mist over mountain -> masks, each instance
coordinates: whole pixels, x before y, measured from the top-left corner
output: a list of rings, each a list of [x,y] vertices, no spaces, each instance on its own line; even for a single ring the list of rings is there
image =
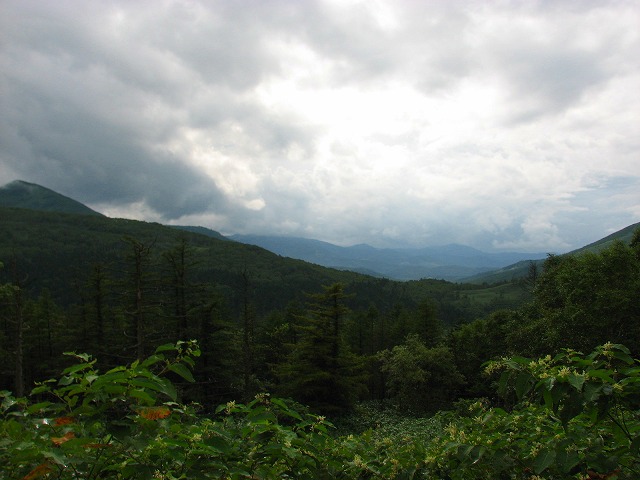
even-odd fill
[[[345,247],[318,240],[297,237],[250,235],[237,235],[225,236],[214,230],[200,226],[182,226],[172,225],[171,227],[223,240],[258,246],[278,255],[336,269],[353,271],[358,273],[395,280],[418,280],[424,278],[440,279],[455,282],[490,283],[508,281],[525,276],[532,261],[540,266],[548,254],[523,252],[485,252],[466,245],[452,244],[415,248],[376,248],[366,244],[361,244]],[[71,198],[39,185],[20,180],[16,180],[0,187],[0,206],[54,212],[99,216],[104,215]],[[611,243],[615,239],[629,240],[631,234],[640,224],[636,223],[589,245],[569,253],[575,253],[585,250],[596,250]]]
[[[493,271],[485,272],[461,279],[466,283],[485,284],[489,284],[510,281],[527,276],[532,265],[536,268],[541,269],[545,259],[538,259],[530,258],[530,259],[517,262]],[[610,246],[614,241],[621,241],[629,244],[635,230],[640,227],[640,222],[628,226],[603,238],[575,250],[566,253],[563,255],[573,255],[588,252],[596,253]]]
[[[541,259],[547,256],[543,253],[524,253],[514,252],[488,253],[468,246],[455,244],[417,248],[380,249],[365,244],[343,247],[329,243],[305,238],[250,235],[231,235],[231,239],[244,243],[256,245],[283,256],[294,258],[329,267],[356,271],[397,280],[414,280],[422,278],[434,278],[455,281],[483,272],[494,270],[519,261]]]

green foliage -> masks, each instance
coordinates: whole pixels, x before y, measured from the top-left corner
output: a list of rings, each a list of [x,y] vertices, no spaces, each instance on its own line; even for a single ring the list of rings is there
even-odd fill
[[[493,394],[492,385],[480,374],[484,362],[514,353],[509,342],[511,336],[522,329],[522,317],[517,312],[509,310],[499,310],[486,317],[461,326],[449,334],[448,344],[455,358],[455,365],[465,378],[465,394],[472,397],[487,397]]]
[[[325,413],[338,413],[350,409],[363,387],[364,381],[360,359],[353,354],[344,340],[346,317],[349,312],[345,304],[346,295],[342,284],[335,284],[324,288],[323,293],[311,295],[306,313],[298,320],[299,337],[294,344],[290,346],[291,350],[285,362],[276,367],[280,383],[276,388],[278,392],[311,406],[318,411]]]
[[[598,253],[587,252],[577,256],[550,257],[545,264],[544,271],[537,283],[534,291],[539,315],[548,320],[547,324],[553,329],[556,334],[552,344],[547,347],[554,351],[566,347],[588,350],[609,341],[616,343],[626,343],[638,355],[637,347],[640,343],[640,305],[637,300],[640,296],[640,259],[632,247],[618,241]]]
[[[96,360],[86,354],[68,354],[78,362],[66,368],[61,377],[40,383],[26,400],[2,391],[0,411],[0,461],[3,479],[57,478],[172,479],[210,478],[383,479],[437,478],[456,479],[552,479],[637,478],[640,471],[640,361],[632,359],[625,347],[608,343],[585,357],[570,349],[555,357],[535,360],[515,356],[488,364],[488,370],[502,370],[501,392],[516,403],[513,409],[489,408],[483,401],[472,404],[465,416],[442,412],[431,418],[399,416],[398,412],[369,405],[361,405],[350,419],[364,429],[352,434],[336,436],[330,423],[297,404],[261,393],[246,405],[231,401],[218,407],[212,416],[197,414],[197,407],[180,404],[180,395],[168,376],[193,381],[191,369],[200,353],[194,341],[160,346],[151,357],[101,373],[95,368]]]
[[[188,381],[192,379],[191,368],[200,352],[194,342],[179,342],[175,345],[166,345],[158,348],[155,354],[142,361],[114,368],[102,374],[95,369],[96,360],[85,354],[67,354],[79,362],[65,369],[58,380],[52,379],[39,383],[30,394],[31,400],[13,398],[9,392],[2,392],[0,432],[1,438],[0,462],[3,466],[5,478],[84,478],[131,478],[134,472],[139,472],[141,478],[150,477],[154,469],[176,460],[170,456],[158,459],[156,454],[158,438],[169,439],[183,434],[179,426],[171,426],[174,420],[179,423],[191,415],[188,410],[176,403],[179,394],[167,376],[171,373]],[[169,434],[170,427],[175,430],[175,435]]]
[[[417,334],[410,334],[402,345],[395,346],[391,351],[387,350],[378,354],[390,398],[398,404],[401,409],[434,413],[437,409],[445,408],[452,402],[463,382],[463,378],[456,368],[453,356],[449,349],[445,346],[429,348],[422,341]]]
[[[456,358],[456,364],[467,380],[464,396],[492,396],[491,385],[481,379],[481,362],[505,356],[518,355],[536,357],[557,352],[564,348],[588,351],[607,342],[627,344],[633,356],[640,355],[640,286],[640,258],[636,242],[629,245],[616,241],[597,253],[587,252],[574,256],[550,256],[545,263],[544,270],[533,282],[534,300],[516,310],[498,310],[483,318],[459,327],[450,334],[447,341]]]
[[[101,373],[95,369],[96,361],[86,354],[69,354],[78,362],[64,370],[61,377],[43,382],[34,389],[29,398],[14,398],[8,391],[1,392],[0,421],[0,461],[2,477],[8,480],[45,478],[68,479],[82,478],[87,479],[193,479],[291,478],[300,479],[366,478],[410,478],[418,463],[420,448],[394,444],[389,438],[373,440],[370,433],[360,437],[333,438],[329,433],[333,426],[322,417],[307,413],[304,408],[287,401],[261,394],[247,404],[229,402],[217,408],[213,417],[196,415],[195,408],[179,403],[178,392],[166,376],[174,374],[188,381],[192,380],[191,368],[200,352],[193,341],[161,346],[151,357]]]
[[[570,349],[552,358],[548,356],[537,360],[515,357],[489,363],[487,369],[491,371],[504,369],[500,381],[500,393],[516,402],[512,411],[488,407],[481,402],[474,403],[466,417],[449,415],[450,423],[445,434],[430,445],[428,456],[429,472],[454,479],[513,478],[532,478],[536,474],[548,479],[581,478],[607,478],[630,479],[640,476],[640,361],[632,359],[626,346],[605,344],[586,357]]]

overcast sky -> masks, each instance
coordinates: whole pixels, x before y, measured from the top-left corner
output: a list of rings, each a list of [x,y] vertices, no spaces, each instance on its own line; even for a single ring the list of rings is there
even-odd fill
[[[367,243],[377,246],[461,243],[483,248],[563,253],[640,220],[640,3],[636,1],[455,1],[379,0],[129,1],[0,0],[0,185],[16,179],[37,183],[69,196],[111,216],[175,224],[203,225],[226,234],[249,233],[303,236],[343,245]]]

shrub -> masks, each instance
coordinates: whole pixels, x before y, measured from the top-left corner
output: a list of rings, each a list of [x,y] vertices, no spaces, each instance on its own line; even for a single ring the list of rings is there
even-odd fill
[[[444,435],[430,444],[427,458],[428,470],[431,474],[453,479],[508,478],[522,479],[529,478],[629,479],[640,478],[640,369],[638,360],[633,360],[623,345],[605,344],[586,356],[569,349],[553,358],[549,356],[538,360],[517,357],[489,363],[486,368],[491,371],[503,370],[498,391],[506,397],[516,397],[513,411],[488,407],[481,402],[474,403],[467,417],[451,416]]]

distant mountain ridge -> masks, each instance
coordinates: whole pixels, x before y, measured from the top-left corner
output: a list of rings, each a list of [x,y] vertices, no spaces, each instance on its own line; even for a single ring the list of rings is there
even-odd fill
[[[365,244],[343,247],[317,240],[293,237],[262,236],[256,235],[231,235],[231,239],[244,243],[256,245],[283,256],[298,259],[328,267],[359,272],[397,280],[415,280],[423,278],[434,278],[455,281],[483,272],[493,270],[518,261],[531,259],[544,258],[546,254],[518,253],[511,252],[497,253],[487,253],[468,246],[454,244],[417,248],[379,249]]]
[[[544,263],[544,259],[531,259],[518,262],[493,271],[485,272],[462,279],[464,282],[480,284],[484,283],[489,284],[515,280],[526,277],[533,262],[540,269]],[[603,238],[585,246],[569,252],[562,255],[573,255],[588,252],[592,252],[596,253],[608,247],[615,241],[621,241],[627,243],[631,241],[634,231],[640,227],[640,222],[628,226]]]
[[[478,283],[498,283],[525,277],[532,261],[541,266],[547,255],[515,252],[487,253],[468,246],[453,244],[432,247],[414,248],[380,249],[365,244],[343,247],[317,240],[292,237],[249,235],[235,235],[227,237],[211,229],[199,226],[169,226],[175,228],[226,241],[234,241],[263,248],[279,255],[327,267],[396,280],[415,280],[430,278],[459,282]],[[105,217],[100,213],[75,200],[42,186],[20,180],[16,180],[0,187],[0,206],[50,212],[69,213]],[[567,254],[601,250],[616,240],[630,241],[635,229],[640,227],[640,223],[636,223],[593,243]]]
[[[20,180],[17,180],[0,187],[0,206],[19,208],[24,208],[34,210],[100,216],[105,216],[96,211],[77,201],[42,186]]]
[[[205,227],[199,226],[191,226],[171,225],[167,225],[172,228],[189,232],[195,233],[217,239],[226,241],[230,241],[230,239],[216,231]]]

